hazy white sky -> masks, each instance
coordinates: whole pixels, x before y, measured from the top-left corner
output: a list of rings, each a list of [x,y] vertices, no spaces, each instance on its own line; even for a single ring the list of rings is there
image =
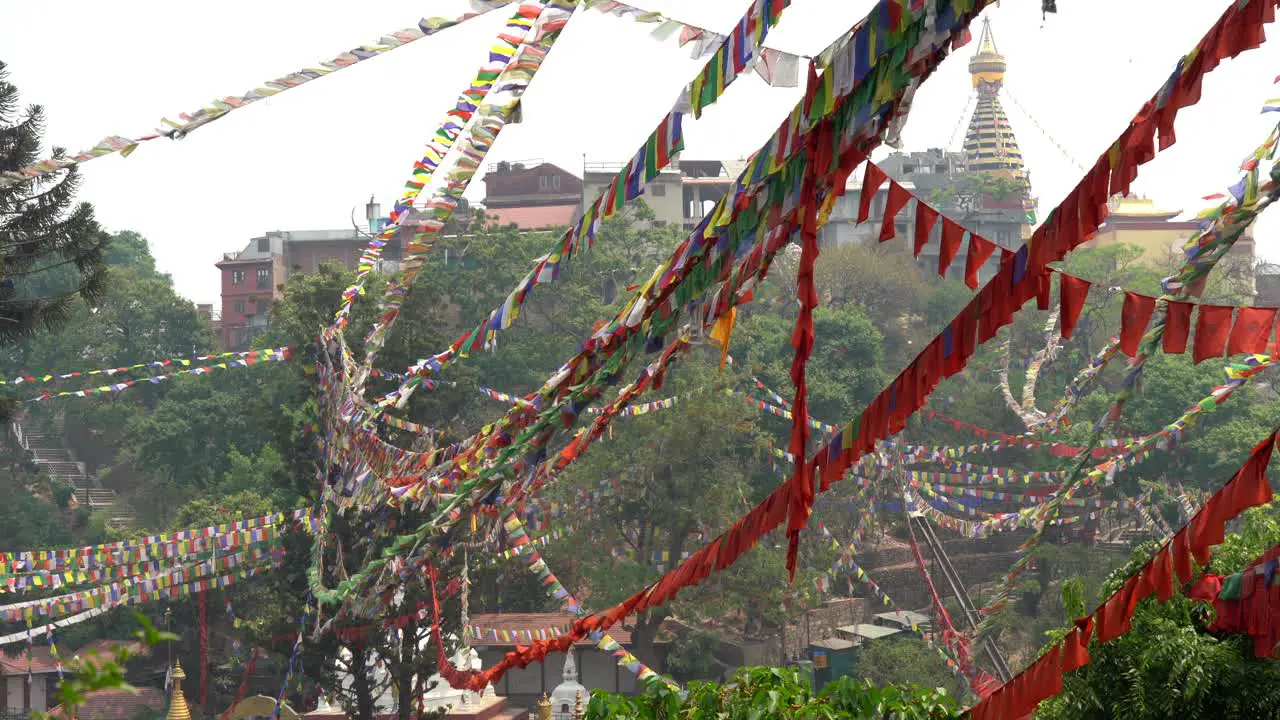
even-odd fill
[[[219,291],[214,261],[267,230],[347,228],[372,193],[388,208],[441,117],[485,57],[489,40],[510,12],[500,11],[242,109],[178,142],[160,139],[143,145],[130,158],[108,157],[85,164],[82,198],[94,203],[106,227],[137,230],[149,238],[161,268],[174,276],[180,291],[199,302],[214,302]],[[77,151],[110,134],[137,136],[216,97],[235,94],[415,23],[423,15],[457,15],[459,0],[353,2],[280,0],[163,6],[131,0],[0,3],[0,54],[27,103],[42,103],[49,113],[46,141]],[[1038,0],[1007,0],[988,11],[1000,50],[1009,60],[1006,87],[1019,103],[1006,103],[1045,216],[1075,182],[1083,165],[1090,165],[1232,0],[1063,0],[1060,13],[1042,23]],[[651,39],[649,27],[592,12],[575,17],[526,96],[524,124],[506,129],[488,160],[543,159],[577,171],[584,159],[621,162],[632,155],[698,67],[683,48]],[[1276,117],[1258,114],[1280,69],[1280,43],[1272,43],[1224,65],[1206,80],[1202,102],[1179,115],[1178,144],[1141,170],[1137,188],[1166,207],[1195,212],[1203,197],[1234,183],[1240,158],[1260,142]],[[798,98],[799,91],[769,88],[755,76],[739,81],[701,121],[686,124],[687,158],[742,158],[761,144]],[[907,150],[959,145],[970,86],[966,66],[972,45],[949,58],[918,96],[904,138]],[[867,12],[874,0],[796,0],[767,44],[794,53],[815,54]],[[631,0],[634,4],[720,31],[728,31],[749,0]],[[1259,254],[1280,261],[1279,221],[1259,223]],[[470,196],[483,197],[483,184],[477,179]]]

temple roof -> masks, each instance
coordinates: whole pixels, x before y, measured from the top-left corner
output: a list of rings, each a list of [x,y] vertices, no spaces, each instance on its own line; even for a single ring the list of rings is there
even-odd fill
[[[1156,220],[1169,220],[1180,214],[1181,210],[1167,210],[1159,208],[1154,201],[1148,198],[1126,196],[1112,199],[1109,211],[1109,220],[1151,221]]]

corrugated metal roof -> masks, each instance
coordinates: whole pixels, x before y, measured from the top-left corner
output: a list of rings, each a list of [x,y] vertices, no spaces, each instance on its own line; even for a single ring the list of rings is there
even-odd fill
[[[847,635],[870,639],[877,639],[903,632],[901,629],[862,623],[848,626],[842,626],[836,630]]]

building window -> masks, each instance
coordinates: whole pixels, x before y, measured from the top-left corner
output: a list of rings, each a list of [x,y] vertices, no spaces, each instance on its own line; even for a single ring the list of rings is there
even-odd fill
[[[663,184],[654,184],[650,189],[652,196],[659,197],[666,197],[666,186]]]
[[[234,270],[232,273],[232,281],[233,285],[240,285],[244,284],[246,277],[245,272],[241,270]]]
[[[543,191],[552,190],[559,190],[561,186],[561,178],[558,176],[539,176],[539,189]]]
[[[270,270],[267,268],[260,268],[256,270],[257,278],[257,286],[260,288],[265,288],[270,287]]]
[[[266,253],[270,251],[270,239],[267,237],[257,238],[257,248],[258,252],[262,253]]]
[[[243,315],[246,311],[246,307],[245,300],[241,299],[236,301],[234,305],[234,309],[236,313]]]

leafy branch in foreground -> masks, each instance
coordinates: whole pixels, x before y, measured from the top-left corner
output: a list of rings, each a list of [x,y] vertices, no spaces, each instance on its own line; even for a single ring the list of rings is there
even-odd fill
[[[752,720],[817,720],[889,718],[942,720],[962,716],[957,701],[941,689],[926,689],[915,686],[878,686],[844,677],[829,684],[820,692],[814,694],[809,676],[796,668],[747,667],[736,672],[733,683],[722,686],[714,683],[694,682],[684,696],[663,685],[652,687],[644,696],[625,696],[599,691],[594,692],[586,713],[587,720],[718,720],[722,718],[748,718]]]
[[[85,658],[75,658],[68,664],[66,676],[59,684],[55,696],[63,710],[60,717],[72,718],[77,717],[79,708],[83,706],[89,694],[98,690],[117,689],[136,693],[137,689],[127,683],[125,678],[126,666],[131,654],[126,646],[120,644],[111,656],[104,658],[102,653],[92,652]],[[170,641],[179,639],[176,635],[156,629],[144,615],[135,612],[134,617],[141,627],[133,636],[149,648]],[[53,720],[54,716],[47,712],[33,711],[31,715],[36,720]]]

